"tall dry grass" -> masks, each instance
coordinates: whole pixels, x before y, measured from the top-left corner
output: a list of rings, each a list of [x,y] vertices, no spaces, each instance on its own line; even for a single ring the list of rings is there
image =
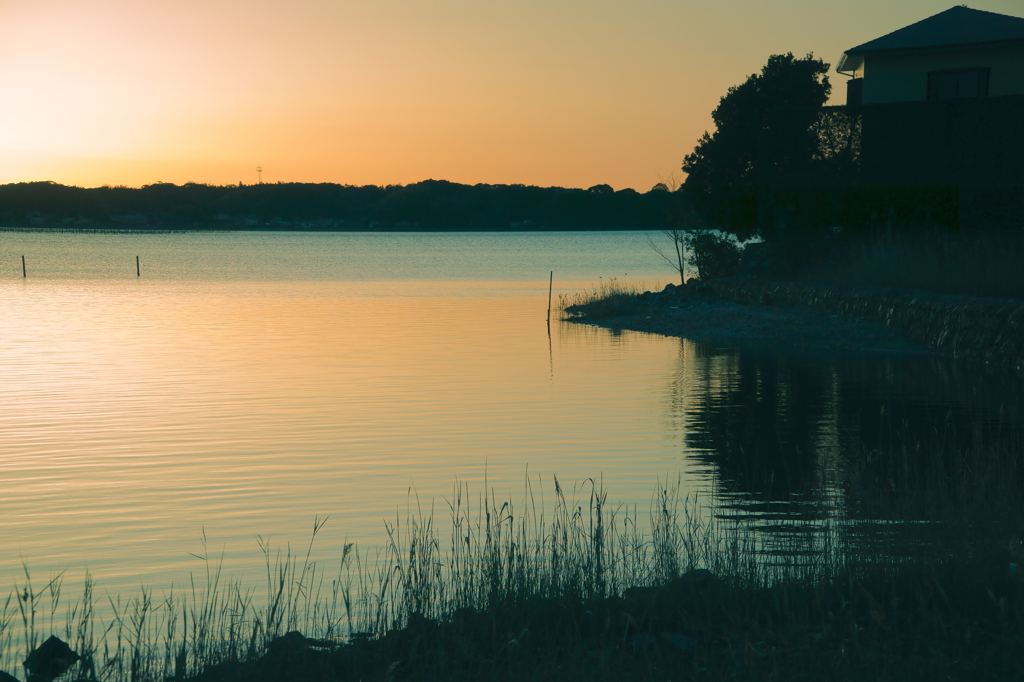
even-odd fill
[[[679,479],[658,482],[647,513],[611,504],[601,479],[589,479],[567,491],[558,479],[545,483],[527,476],[521,501],[500,500],[487,487],[473,495],[467,483],[456,481],[440,512],[410,492],[403,513],[385,525],[386,544],[369,560],[352,544],[344,544],[332,570],[313,558],[313,542],[326,519],[315,519],[309,545],[301,552],[273,548],[260,538],[266,576],[261,590],[224,577],[219,559],[204,552],[205,571],[184,587],[158,594],[149,588],[129,597],[99,597],[92,576],[86,576],[80,597],[67,601],[63,573],[37,584],[27,567],[0,605],[0,670],[21,675],[21,661],[51,633],[65,640],[83,657],[69,675],[98,680],[180,680],[227,661],[251,661],[264,654],[273,639],[293,630],[323,641],[373,640],[421,618],[443,622],[457,612],[530,610],[539,598],[580,605],[618,598],[635,588],[657,588],[700,568],[711,572],[731,588],[764,600],[777,619],[811,623],[812,613],[844,604],[914,604],[969,611],[980,594],[1005,580],[1022,553],[1022,450],[1014,439],[979,440],[966,450],[932,444],[929,448],[897,433],[887,452],[864,453],[841,472],[821,472],[816,511],[801,523],[783,515],[747,516],[741,507],[686,493]],[[726,623],[749,624],[751,605],[738,601],[720,608]],[[811,588],[812,592],[764,592],[789,585]],[[787,552],[770,538],[798,537]]]
[[[597,284],[586,290],[576,292],[559,294],[556,309],[571,318],[579,316],[584,307],[587,311],[587,317],[612,317],[633,314],[637,306],[636,296],[651,288],[641,281],[624,281],[614,277],[608,279],[600,278]],[[655,285],[655,291],[659,288]]]
[[[433,507],[424,509],[415,493],[410,495],[403,518],[385,524],[386,545],[370,562],[350,543],[343,547],[337,569],[328,577],[321,561],[312,560],[313,541],[326,520],[315,520],[309,546],[304,553],[273,549],[260,538],[266,576],[263,590],[224,577],[220,560],[204,552],[205,571],[185,585],[159,594],[145,587],[137,595],[107,597],[99,604],[94,578],[87,574],[80,597],[67,601],[63,574],[58,574],[39,587],[27,568],[0,606],[0,670],[20,674],[22,660],[51,633],[68,642],[83,657],[75,672],[84,679],[121,680],[182,679],[224,661],[247,661],[264,654],[270,641],[294,629],[316,639],[344,641],[353,636],[374,637],[402,627],[414,614],[441,620],[458,610],[516,606],[540,597],[587,601],[621,594],[630,587],[657,585],[699,567],[720,574],[764,578],[749,540],[724,528],[699,497],[685,495],[680,481],[658,483],[648,520],[634,510],[611,506],[601,481],[589,479],[568,494],[557,479],[552,481],[553,497],[549,506],[529,478],[520,504],[484,493],[472,497],[467,483],[456,482],[446,504],[447,528],[437,528]]]

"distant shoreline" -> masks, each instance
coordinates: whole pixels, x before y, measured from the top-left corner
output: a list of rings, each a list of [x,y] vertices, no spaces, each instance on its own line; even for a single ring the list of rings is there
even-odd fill
[[[311,231],[363,230],[444,231],[462,230],[491,231],[666,229],[687,201],[681,192],[670,192],[661,184],[644,194],[628,188],[617,191],[607,185],[596,185],[587,189],[514,185],[466,185],[444,181],[428,180],[410,185],[354,186],[325,183],[288,183],[227,186],[161,183],[136,188],[114,187],[81,188],[49,182],[0,184],[0,225],[37,228],[256,229]]]
[[[283,232],[292,233],[336,233],[359,232],[390,233],[442,233],[447,232],[470,233],[507,233],[511,234],[530,233],[582,232],[647,232],[662,229],[657,227],[574,227],[514,229],[508,228],[455,228],[377,225],[373,226],[318,227],[312,228],[261,226],[247,227],[207,225],[179,226],[167,225],[155,227],[74,226],[0,226],[0,232],[13,233],[116,234],[219,233]]]

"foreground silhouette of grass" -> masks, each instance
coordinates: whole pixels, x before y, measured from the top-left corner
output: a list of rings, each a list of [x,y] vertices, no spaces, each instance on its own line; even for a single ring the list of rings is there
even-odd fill
[[[545,504],[542,487],[528,480],[519,505],[483,493],[472,499],[467,484],[456,482],[446,508],[447,527],[437,528],[433,509],[424,510],[413,493],[407,501],[405,519],[386,524],[386,547],[369,563],[351,543],[343,546],[337,571],[328,576],[312,555],[312,543],[325,520],[316,519],[306,552],[276,551],[261,539],[267,581],[262,591],[223,578],[220,563],[205,554],[206,572],[183,590],[107,598],[107,609],[98,608],[95,584],[88,576],[79,599],[65,603],[61,575],[37,587],[28,570],[0,606],[0,670],[21,674],[21,661],[50,633],[67,641],[83,658],[62,679],[136,680],[535,679],[1011,679],[1020,672],[1017,654],[1024,642],[1024,603],[1019,565],[1024,515],[1020,442],[981,438],[967,451],[939,445],[923,457],[920,445],[895,434],[889,453],[866,453],[839,478],[822,483],[821,504],[832,511],[807,522],[814,540],[793,557],[768,549],[736,513],[684,492],[679,481],[658,483],[646,523],[632,510],[611,506],[600,481],[588,480],[569,493],[554,479],[551,505]]]

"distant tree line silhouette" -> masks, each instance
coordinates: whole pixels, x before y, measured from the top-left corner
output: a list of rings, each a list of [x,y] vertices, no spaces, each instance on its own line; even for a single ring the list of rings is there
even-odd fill
[[[34,182],[0,185],[0,226],[188,228],[503,230],[661,229],[669,225],[675,204],[684,200],[680,192],[672,193],[660,184],[646,193],[600,185],[585,189],[515,185],[465,185],[436,179],[407,185],[356,186],[332,184],[290,183],[221,186],[195,183],[156,183],[139,188],[115,187],[84,188],[47,182]]]

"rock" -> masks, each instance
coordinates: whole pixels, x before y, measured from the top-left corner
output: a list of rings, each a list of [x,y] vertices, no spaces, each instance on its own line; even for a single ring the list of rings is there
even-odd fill
[[[277,656],[285,656],[298,654],[306,650],[308,646],[306,637],[297,631],[291,631],[283,635],[275,638],[269,643],[268,648],[270,655]]]
[[[685,606],[705,606],[719,602],[729,590],[725,582],[711,572],[705,569],[694,569],[662,585],[651,587],[628,588],[623,595],[636,606],[658,612],[670,611]]]
[[[337,644],[332,641],[307,638],[298,631],[291,631],[274,639],[268,645],[269,656],[282,657],[296,656],[308,650],[333,649]]]
[[[687,589],[695,590],[698,589],[717,589],[724,583],[721,579],[709,570],[705,569],[693,569],[682,575],[678,580],[679,585]]]
[[[31,652],[23,664],[28,671],[30,682],[48,682],[61,675],[80,659],[79,655],[75,652],[64,642],[55,636],[51,636],[41,645]]]

